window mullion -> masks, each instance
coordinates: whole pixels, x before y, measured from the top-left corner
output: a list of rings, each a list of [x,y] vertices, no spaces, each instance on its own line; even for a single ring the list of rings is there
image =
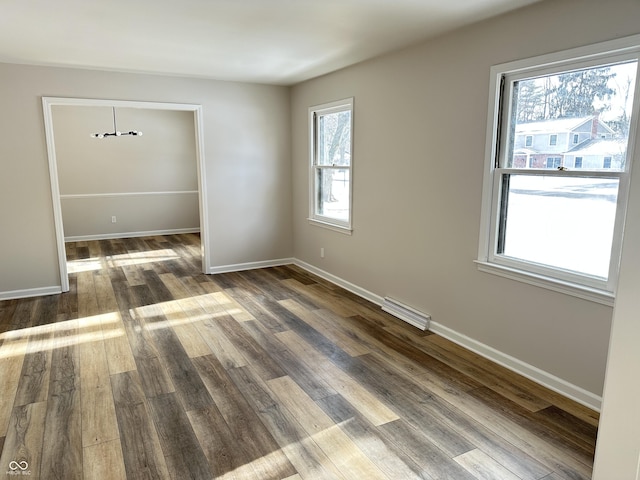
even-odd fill
[[[618,179],[626,176],[626,172],[622,171],[609,170],[603,171],[582,169],[578,170],[566,169],[568,170],[548,169],[536,169],[514,168],[497,168],[493,171],[497,175],[530,175],[556,177],[571,177],[594,178],[614,178]]]
[[[350,169],[350,165],[339,165],[335,164],[333,165],[314,165],[315,168],[320,169],[345,169],[349,170]]]

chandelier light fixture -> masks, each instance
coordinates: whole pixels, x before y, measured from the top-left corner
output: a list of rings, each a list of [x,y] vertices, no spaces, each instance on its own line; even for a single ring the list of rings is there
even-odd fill
[[[115,107],[112,106],[114,131],[111,133],[105,132],[107,133],[96,133],[89,135],[93,138],[97,138],[101,139],[107,137],[113,136],[116,137],[128,135],[138,136],[142,136],[142,131],[134,130],[126,132],[122,132],[117,130],[116,119]]]

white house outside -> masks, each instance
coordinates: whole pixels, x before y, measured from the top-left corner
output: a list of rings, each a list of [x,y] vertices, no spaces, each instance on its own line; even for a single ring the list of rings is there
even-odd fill
[[[623,160],[626,156],[626,139],[615,138],[615,133],[612,129],[599,119],[598,114],[587,117],[559,119],[516,124],[512,168],[549,168],[590,169],[594,170],[607,169],[621,169]]]

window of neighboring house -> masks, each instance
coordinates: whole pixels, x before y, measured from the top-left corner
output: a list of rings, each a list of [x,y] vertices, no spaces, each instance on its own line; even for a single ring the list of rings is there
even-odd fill
[[[561,157],[548,157],[546,160],[546,168],[551,169],[555,168],[559,168],[561,165]]]
[[[551,134],[549,140],[549,144],[550,146],[554,146],[557,145],[557,134]]]
[[[613,303],[622,239],[622,223],[625,215],[631,158],[626,149],[633,149],[638,115],[633,99],[637,94],[637,73],[640,50],[640,35],[601,44],[495,66],[491,70],[491,114],[488,126],[481,231],[477,264],[481,270],[609,305]],[[545,163],[535,168],[515,162],[514,132],[522,134],[528,123],[535,123],[537,128],[544,128],[540,123],[591,117],[613,130],[611,147],[603,143],[599,148],[616,148],[605,159],[603,169],[583,163],[582,157],[576,157],[574,165],[577,170],[557,168],[561,165],[561,156],[547,155]],[[557,143],[557,136],[550,135],[550,145]],[[613,156],[622,160],[611,163]],[[554,149],[553,153],[569,154]]]
[[[579,134],[574,134],[573,137],[573,144],[575,144],[579,143]]]
[[[353,112],[353,98],[343,100],[312,107],[309,110],[311,160],[310,165],[310,222],[350,234],[352,226],[352,186],[353,150],[352,146]]]
[[[531,135],[527,135],[525,138],[525,146],[527,147],[531,147],[533,143],[533,136]]]
[[[612,157],[608,156],[605,156],[603,160],[603,168],[606,169],[610,169],[611,167]]]

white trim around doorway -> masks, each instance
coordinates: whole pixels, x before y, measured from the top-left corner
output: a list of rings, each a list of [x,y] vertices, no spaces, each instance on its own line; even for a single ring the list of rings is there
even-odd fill
[[[69,284],[65,248],[65,242],[55,146],[52,110],[52,106],[99,106],[135,108],[158,110],[187,111],[193,112],[194,121],[199,204],[201,244],[202,273],[208,273],[210,269],[211,259],[208,237],[208,217],[206,193],[206,185],[202,105],[187,104],[129,101],[119,100],[52,97],[42,97],[49,168],[57,251],[59,264],[61,291],[65,292],[69,291]]]

